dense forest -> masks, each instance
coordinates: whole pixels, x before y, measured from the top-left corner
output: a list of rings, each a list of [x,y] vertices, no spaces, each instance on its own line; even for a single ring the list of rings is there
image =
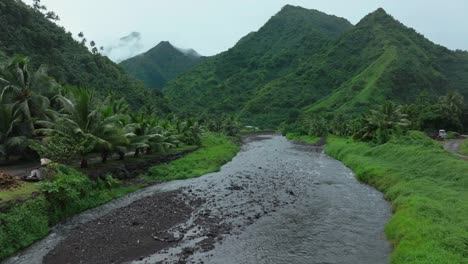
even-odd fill
[[[95,42],[87,39],[83,33],[78,34],[79,41],[75,40],[72,35],[63,28],[58,26],[54,21],[59,18],[51,11],[47,12],[45,7],[39,3],[33,7],[29,7],[21,1],[11,0],[1,0],[0,5],[0,31],[2,35],[0,41],[0,52],[10,58],[16,55],[26,56],[30,59],[31,67],[37,69],[42,66],[47,68],[48,74],[56,80],[59,84],[86,87],[100,95],[105,96],[112,94],[119,98],[124,96],[133,109],[143,105],[151,104],[166,111],[166,102],[158,91],[147,89],[143,83],[131,77],[119,66],[104,56],[100,55],[100,50]]]
[[[323,117],[328,122],[337,116],[346,120],[357,118],[369,109],[383,104],[388,100],[401,104],[414,103],[419,97],[432,103],[440,101],[439,96],[445,96],[450,92],[457,92],[466,98],[468,94],[468,52],[449,50],[433,43],[412,29],[408,28],[380,9],[368,15],[354,26],[345,20],[316,11],[290,6],[286,6],[257,32],[249,34],[230,50],[207,60],[168,84],[165,90],[166,95],[181,113],[216,113],[227,112],[236,113],[245,124],[273,128],[288,119],[288,123],[298,122],[304,124]],[[433,112],[425,112],[420,115],[437,115]],[[417,106],[408,106],[411,110]],[[433,124],[432,128],[442,124]],[[456,124],[449,127],[455,129]]]
[[[202,128],[234,135],[239,125],[236,120],[227,117],[208,120],[180,119],[173,115],[168,114],[168,105],[160,92],[145,87],[143,83],[131,77],[119,66],[100,54],[93,40],[88,47],[83,33],[78,34],[80,41],[74,40],[71,35],[54,23],[59,18],[53,11],[49,11],[37,0],[31,8],[20,1],[8,0],[0,2],[0,27],[3,33],[0,44],[0,51],[4,52],[0,59],[0,156],[2,160],[33,159],[43,156],[56,161],[70,162],[81,158],[81,166],[86,168],[88,155],[100,154],[104,163],[112,153],[118,153],[121,159],[131,151],[136,157],[142,152],[163,152],[183,144],[195,145],[200,144]]]
[[[167,82],[186,72],[191,68],[205,59],[193,50],[182,50],[175,47],[170,43],[166,41],[163,41],[153,48],[146,52],[121,62],[120,65],[131,75],[138,79],[143,81],[147,87],[152,88],[161,89],[165,86]]]

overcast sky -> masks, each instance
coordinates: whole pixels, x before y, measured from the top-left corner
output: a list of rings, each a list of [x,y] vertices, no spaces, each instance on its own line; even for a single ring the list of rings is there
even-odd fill
[[[109,55],[111,59],[118,60],[146,51],[161,41],[166,40],[181,48],[192,48],[202,55],[213,55],[226,50],[231,47],[242,37],[252,31],[256,31],[272,16],[287,4],[297,5],[346,18],[354,24],[367,14],[380,7],[408,26],[412,27],[436,43],[443,45],[451,49],[459,49],[468,50],[468,0],[301,0],[135,0],[41,0],[49,9],[55,11],[61,18],[60,24],[75,35],[83,31],[88,40],[95,40],[97,45],[106,47],[108,51],[113,48]],[[124,41],[119,39],[132,33],[138,31]],[[33,0],[25,0],[27,4]]]

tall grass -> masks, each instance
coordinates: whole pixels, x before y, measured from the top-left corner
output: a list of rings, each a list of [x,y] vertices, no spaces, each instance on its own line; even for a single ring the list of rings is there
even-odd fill
[[[467,155],[468,157],[468,139],[465,139],[463,143],[461,145],[459,150],[460,154],[465,155]]]
[[[374,186],[385,193],[386,198],[391,201],[393,205],[394,215],[386,227],[387,238],[394,243],[395,247],[390,263],[421,264],[468,263],[468,162],[461,160],[452,154],[443,150],[441,146],[419,132],[411,132],[406,136],[389,142],[383,145],[375,146],[369,143],[355,142],[351,140],[333,137],[329,139],[326,152],[330,155],[342,161],[349,167],[354,170],[359,180]]]

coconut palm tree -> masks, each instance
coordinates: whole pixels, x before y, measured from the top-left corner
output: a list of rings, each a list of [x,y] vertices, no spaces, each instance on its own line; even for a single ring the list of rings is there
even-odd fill
[[[408,127],[410,123],[406,118],[406,115],[402,113],[402,108],[399,106],[392,102],[387,102],[376,110],[372,110],[367,114],[363,115],[361,121],[362,123],[361,128],[354,136],[355,139],[364,140],[373,140],[379,143],[384,143],[389,140],[391,135],[401,129]]]
[[[201,145],[201,138],[202,130],[200,126],[197,122],[190,118],[187,118],[189,119],[183,121],[179,119],[174,119],[175,125],[176,130],[180,141],[183,143],[190,145]]]
[[[443,118],[445,125],[457,130],[462,130],[463,124],[462,126],[462,122],[464,103],[464,97],[457,92],[450,92],[445,96],[441,97],[439,101],[441,115]]]
[[[22,119],[20,114],[15,110],[12,104],[8,104],[3,102],[2,94],[0,96],[0,156],[3,156],[7,160],[9,159],[10,155],[16,151],[21,152],[27,147],[29,141],[27,137],[19,135],[16,132],[17,125],[21,123]]]
[[[48,77],[45,67],[41,67],[35,72],[31,74],[28,69],[29,60],[24,57],[16,56],[6,64],[0,66],[0,80],[2,101],[13,105],[14,110],[17,114],[21,115],[22,121],[19,125],[22,134],[30,136],[34,131],[34,120],[49,119],[51,116],[49,99],[37,93],[47,91],[58,85],[53,80]]]
[[[93,93],[85,89],[70,88],[67,96],[59,95],[56,99],[61,103],[62,107],[60,113],[61,117],[67,120],[67,121],[73,129],[74,133],[82,135],[90,140],[94,145],[93,151],[101,153],[102,161],[106,162],[110,152],[128,144],[128,140],[125,136],[124,131],[119,125],[119,121],[122,117],[118,115],[114,115],[106,106],[106,102],[99,104]],[[87,167],[86,153],[82,153],[81,167]]]

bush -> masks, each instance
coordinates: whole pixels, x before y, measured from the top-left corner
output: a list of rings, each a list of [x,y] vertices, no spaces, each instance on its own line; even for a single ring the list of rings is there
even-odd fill
[[[49,222],[47,214],[47,202],[42,198],[37,198],[39,199],[30,200],[14,207],[9,211],[5,213],[0,213],[0,260],[5,258],[21,249],[25,248],[35,241],[42,238],[48,234],[49,230]]]

